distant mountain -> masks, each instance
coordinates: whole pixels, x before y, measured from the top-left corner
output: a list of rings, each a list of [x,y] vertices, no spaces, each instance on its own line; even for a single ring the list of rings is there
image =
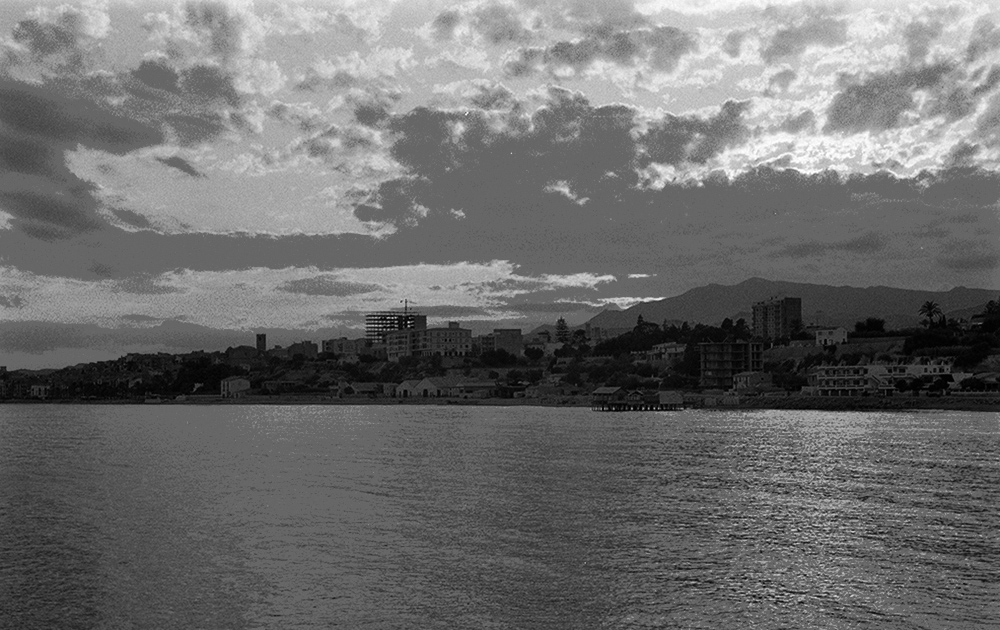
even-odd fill
[[[689,290],[681,295],[656,301],[641,303],[619,312],[604,311],[590,320],[590,325],[605,328],[633,327],[640,313],[645,320],[659,324],[666,320],[676,320],[716,325],[728,317],[736,320],[742,317],[751,325],[752,304],[773,297],[799,297],[802,301],[802,315],[805,324],[833,325],[851,328],[855,322],[871,316],[884,319],[890,329],[917,325],[920,321],[919,308],[926,301],[935,301],[945,313],[954,317],[953,312],[979,312],[989,300],[997,298],[1000,291],[959,287],[943,292],[911,290],[879,286],[865,288],[797,283],[752,278],[732,286],[714,284]]]

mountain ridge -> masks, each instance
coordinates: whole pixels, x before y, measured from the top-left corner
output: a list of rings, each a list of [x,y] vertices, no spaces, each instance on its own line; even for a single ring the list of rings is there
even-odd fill
[[[589,325],[605,328],[625,328],[634,326],[640,313],[646,321],[659,323],[665,320],[675,320],[717,325],[725,318],[745,318],[750,325],[752,304],[773,297],[798,297],[802,299],[802,316],[804,324],[853,327],[854,322],[870,317],[885,319],[888,328],[898,328],[918,325],[921,319],[918,310],[925,301],[935,301],[945,314],[977,308],[1000,295],[998,290],[955,287],[946,291],[927,291],[883,286],[855,287],[847,285],[838,286],[782,281],[753,277],[734,285],[711,284],[691,289],[677,296],[637,304],[620,311],[604,311],[589,320]]]

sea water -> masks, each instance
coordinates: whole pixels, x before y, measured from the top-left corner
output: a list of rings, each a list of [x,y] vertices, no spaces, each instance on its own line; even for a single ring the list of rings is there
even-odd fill
[[[0,628],[282,628],[570,628],[879,628],[997,628],[1000,623],[1000,415],[963,412],[834,413],[813,411],[691,411],[610,414],[577,408],[406,406],[201,406],[0,405]]]

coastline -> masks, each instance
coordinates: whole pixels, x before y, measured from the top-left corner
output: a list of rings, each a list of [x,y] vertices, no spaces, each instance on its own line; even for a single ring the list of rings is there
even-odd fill
[[[365,405],[396,406],[400,405],[419,406],[520,406],[589,408],[592,404],[589,396],[569,396],[534,398],[493,398],[471,399],[447,398],[411,398],[407,399],[389,398],[342,398],[320,395],[275,395],[271,396],[248,396],[226,399],[216,396],[210,396],[180,400],[162,400],[156,402],[141,400],[89,400],[65,399],[49,400],[17,399],[0,401],[0,404],[33,404],[174,405],[340,405],[344,406]],[[892,397],[825,397],[790,395],[778,396],[744,397],[721,404],[708,405],[692,404],[686,409],[737,410],[768,410],[877,411],[945,410],[949,411],[1000,412],[1000,395],[925,397],[896,396]],[[626,415],[629,411],[601,412]]]

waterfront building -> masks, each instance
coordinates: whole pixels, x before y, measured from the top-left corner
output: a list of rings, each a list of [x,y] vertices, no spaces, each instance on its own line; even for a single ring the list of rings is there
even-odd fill
[[[220,395],[224,398],[238,397],[244,392],[250,389],[251,385],[249,380],[245,378],[237,376],[231,376],[220,381]]]
[[[700,362],[700,386],[725,390],[732,389],[735,376],[742,372],[762,372],[763,360],[763,343],[750,341],[699,342]]]
[[[802,314],[801,298],[791,297],[775,298],[755,303],[752,308],[753,328],[753,334],[755,338],[769,341],[781,338],[789,338],[802,324]]]
[[[934,379],[938,378],[953,379],[950,364],[942,361],[923,363],[901,364],[878,363],[863,365],[826,365],[812,367],[807,375],[808,385],[803,392],[819,396],[893,395],[898,381],[910,381],[927,377]]]

